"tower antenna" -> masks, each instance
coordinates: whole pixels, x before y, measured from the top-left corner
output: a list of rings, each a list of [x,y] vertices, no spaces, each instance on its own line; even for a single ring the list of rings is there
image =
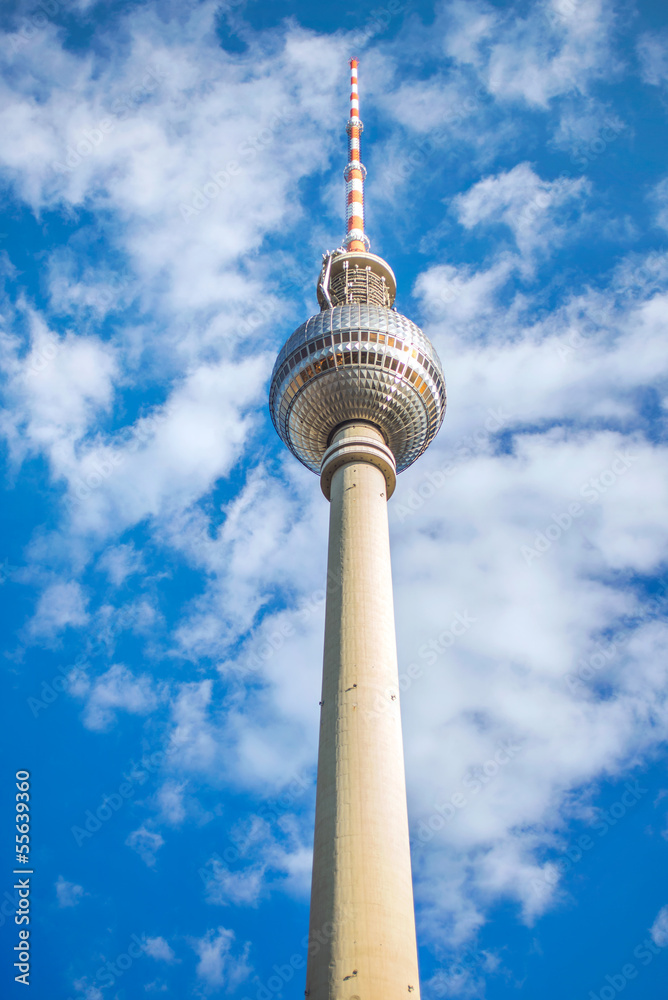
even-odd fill
[[[346,128],[348,139],[348,162],[344,172],[346,183],[347,234],[344,243],[348,251],[369,251],[370,243],[364,231],[364,182],[366,175],[366,170],[360,160],[360,137],[363,130],[363,124],[359,117],[358,74],[358,60],[353,58],[350,60],[351,78],[350,115]]]

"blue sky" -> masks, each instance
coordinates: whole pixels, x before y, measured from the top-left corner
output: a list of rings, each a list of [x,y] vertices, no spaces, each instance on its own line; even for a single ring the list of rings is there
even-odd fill
[[[444,426],[425,456],[401,476],[389,508],[421,977],[424,997],[486,998],[664,998],[668,965],[667,587],[666,322],[668,315],[668,28],[663,4],[572,0],[513,3],[381,1],[374,8],[306,3],[48,0],[2,4],[0,135],[3,410],[3,815],[6,832],[0,921],[2,996],[22,995],[13,980],[12,863],[14,773],[32,773],[31,997],[113,1000],[151,996],[263,1000],[302,995],[311,857],[328,509],[315,478],[284,450],[269,421],[266,390],[275,354],[292,330],[316,310],[315,285],[321,252],[341,244],[349,56],[359,57],[368,227],[372,245],[397,271],[399,310],[424,327],[442,358],[450,396]]]

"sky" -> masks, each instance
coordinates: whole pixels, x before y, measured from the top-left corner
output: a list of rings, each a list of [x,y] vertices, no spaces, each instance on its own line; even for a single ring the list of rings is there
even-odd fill
[[[3,997],[23,996],[15,967],[20,929],[28,929],[32,1000],[135,1000],[141,996],[274,1000],[302,995],[305,971],[324,615],[328,507],[315,477],[288,453],[271,426],[266,398],[274,357],[292,331],[315,312],[320,257],[343,239],[349,57],[358,57],[368,236],[398,275],[397,307],[433,339],[449,385],[446,421],[425,455],[399,478],[389,509],[414,887],[423,997],[506,1000],[520,993],[545,1000],[665,1000],[668,971],[668,706],[666,405],[668,290],[668,17],[659,0],[539,0],[529,2],[378,0],[378,6],[211,0],[5,0],[0,10],[0,228],[3,511],[1,585],[3,619],[0,961]],[[29,924],[16,925],[15,802],[29,773]]]

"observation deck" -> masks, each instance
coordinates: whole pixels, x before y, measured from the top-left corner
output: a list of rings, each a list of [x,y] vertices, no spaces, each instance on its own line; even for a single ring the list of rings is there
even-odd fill
[[[270,413],[279,436],[298,459],[317,474],[336,427],[355,419],[373,423],[381,432],[395,458],[398,472],[403,471],[423,453],[442,424],[446,406],[445,382],[438,354],[420,328],[391,307],[396,293],[396,281],[388,264],[374,254],[341,252],[325,256],[317,292],[322,312],[308,319],[288,339],[278,355],[271,378]]]

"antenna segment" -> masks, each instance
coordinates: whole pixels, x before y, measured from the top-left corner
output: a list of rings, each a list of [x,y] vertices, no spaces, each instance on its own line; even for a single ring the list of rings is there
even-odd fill
[[[356,59],[350,59],[351,77],[350,116],[346,128],[348,139],[348,163],[344,172],[346,183],[347,207],[347,234],[344,240],[344,245],[348,251],[369,251],[370,243],[364,232],[364,180],[366,176],[366,170],[360,160],[360,136],[363,130],[363,124],[359,117],[359,106],[357,73],[358,63]]]

